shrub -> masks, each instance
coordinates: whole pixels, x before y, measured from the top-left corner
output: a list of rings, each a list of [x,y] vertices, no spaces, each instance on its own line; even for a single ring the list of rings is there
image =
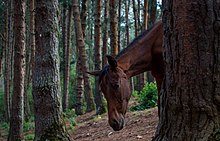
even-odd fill
[[[132,95],[133,95],[133,96],[138,98],[138,102],[139,104],[137,106],[131,107],[130,111],[136,111],[143,110],[149,108],[155,107],[157,104],[158,91],[157,90],[156,83],[154,82],[150,82],[152,83],[146,83],[146,84],[142,90],[140,92],[134,91]]]

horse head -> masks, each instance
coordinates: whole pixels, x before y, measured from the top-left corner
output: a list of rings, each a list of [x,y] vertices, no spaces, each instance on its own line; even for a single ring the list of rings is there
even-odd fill
[[[107,54],[108,64],[110,65],[105,66],[101,71],[87,72],[92,75],[99,76],[99,85],[107,101],[108,113],[108,121],[113,130],[117,131],[121,130],[124,126],[125,122],[125,116],[127,109],[129,100],[131,95],[131,91],[129,79],[126,75],[124,71],[119,67],[118,68],[117,61],[112,56],[108,55]]]

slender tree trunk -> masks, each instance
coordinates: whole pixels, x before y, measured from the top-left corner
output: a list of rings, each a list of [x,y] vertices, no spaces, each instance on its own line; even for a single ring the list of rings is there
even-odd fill
[[[111,54],[112,56],[116,56],[117,53],[118,55],[118,42],[117,38],[118,40],[117,25],[118,25],[117,22],[118,24],[117,19],[117,15],[116,0],[111,0],[109,1],[110,19],[110,38]]]
[[[121,23],[121,0],[118,0],[118,50],[120,53],[121,47],[121,25],[120,27]]]
[[[149,19],[149,25],[151,26],[155,23],[156,19],[157,7],[157,0],[151,0],[151,3],[149,4],[151,4],[149,8],[150,9],[149,12],[150,10]]]
[[[148,0],[145,0],[145,11],[147,11],[145,14],[144,18],[145,22],[144,21],[145,25],[144,24],[145,28],[146,29],[150,26],[148,25],[153,26],[154,23],[156,19],[156,7],[153,6],[155,6],[155,2],[158,2],[155,0],[151,0],[150,11],[150,16],[148,13],[149,10],[147,9],[149,9]],[[148,83],[154,82],[155,81],[153,76],[150,71],[148,72],[147,73],[147,79]],[[151,18],[148,18],[148,14],[150,17]],[[151,21],[152,20],[154,21]]]
[[[126,44],[128,45],[130,42],[129,28],[129,20],[128,16],[129,14],[129,10],[130,0],[129,1],[125,1],[125,13],[126,27],[126,42],[127,40]]]
[[[82,69],[81,65],[82,66],[80,58],[78,55],[78,56],[76,68],[76,80],[77,78],[76,85],[76,93],[77,91],[76,98],[76,103],[75,107],[76,111],[75,111],[77,115],[82,115],[83,113],[83,95],[84,87],[83,87],[84,85]],[[80,49],[78,49],[78,45],[75,46],[77,46],[77,50],[78,50]],[[79,55],[79,53],[79,51],[78,52]]]
[[[9,56],[8,39],[8,14],[9,16],[8,7],[8,0],[5,0],[5,9],[6,9],[4,13],[5,17],[5,25],[4,34],[5,42],[4,40],[5,56],[5,62],[3,63],[5,63],[4,67],[5,65],[4,72],[4,103],[5,113],[5,117],[6,121],[9,121],[10,117],[10,97],[9,80]]]
[[[95,104],[94,102],[92,93],[91,88],[88,88],[87,90],[88,85],[87,87],[88,84],[86,84],[89,82],[86,81],[89,81],[85,79],[89,79],[88,78],[84,78],[85,80],[83,81],[87,82],[87,83],[84,83],[86,88],[85,89],[84,94],[85,96],[85,100],[87,104],[87,107],[86,112],[90,112],[95,109]],[[82,29],[84,40],[85,42],[86,40],[86,23],[87,13],[86,15],[87,11],[87,0],[82,0],[82,4],[81,17],[81,21]]]
[[[32,80],[33,73],[34,64],[35,60],[35,0],[30,0],[30,36],[31,52],[30,66],[31,76],[30,78],[31,80],[28,80],[32,82],[33,78]]]
[[[58,14],[57,16],[58,10],[58,0],[49,1],[39,0],[36,3],[36,49],[34,70],[33,77],[33,97],[34,101],[35,123],[35,141],[46,140],[59,140],[66,141],[70,140],[64,124],[62,113],[61,91],[60,84],[59,63],[58,44],[59,46],[58,33]]]
[[[102,4],[101,0],[96,0],[95,9],[95,27],[94,31],[96,34],[94,36],[94,54],[95,70],[100,70],[101,68],[101,42],[100,44],[101,38],[101,6]],[[95,81],[95,96],[96,110],[96,114],[101,114],[106,112],[106,110],[104,106],[104,101],[103,96],[100,91],[99,86],[98,78],[96,76]]]
[[[163,16],[164,32],[164,46],[166,51],[164,55],[164,58],[166,66],[166,72],[161,92],[161,107],[159,123],[154,141],[219,141],[220,121],[220,90],[219,92],[220,84],[220,54],[219,50],[220,42],[220,25],[219,18],[220,4],[219,0],[208,1],[198,0],[193,1],[189,0],[185,1],[181,0],[177,1],[167,0],[163,1],[164,9]]]
[[[81,21],[83,36],[85,40],[86,30],[86,21],[87,13],[86,15],[87,9],[87,0],[82,0],[82,8],[80,18],[81,16]]]
[[[92,94],[91,87],[89,80],[89,77],[87,73],[86,73],[88,70],[88,65],[86,53],[85,44],[83,35],[82,31],[80,15],[79,13],[78,0],[72,0],[73,10],[73,14],[75,23],[76,37],[79,50],[79,56],[81,61],[82,67],[83,77],[84,79],[85,91],[89,92],[87,94],[90,99],[87,103],[87,111],[92,111],[92,106],[93,107],[94,107],[93,98]],[[90,107],[91,109],[89,109]]]
[[[66,111],[66,108],[67,110],[69,104],[68,103],[69,84],[70,70],[70,52],[72,36],[72,14],[73,16],[72,10],[72,6],[69,6],[69,12],[68,23],[67,38],[67,44],[66,53],[65,57],[66,55],[65,66],[65,73],[64,84],[65,82],[64,89],[63,105],[63,110]]]
[[[142,28],[141,22],[141,18],[140,20],[141,16],[141,4],[140,0],[137,0],[137,21],[138,33],[140,33],[142,29],[141,26]]]
[[[23,103],[24,97],[24,86],[25,60],[25,0],[16,0],[14,4],[15,4],[15,10],[14,21],[16,21],[15,28],[15,47],[14,66],[14,93],[12,99],[12,105],[10,123],[10,127],[8,140],[11,141],[19,140],[23,140],[23,121],[24,113],[23,109],[24,107]]]
[[[63,68],[63,99],[62,103],[64,112],[66,108],[65,104],[66,98],[65,99],[66,91],[67,91],[66,88],[67,84],[66,79],[67,78],[66,69],[67,53],[67,39],[68,41],[67,36],[67,11],[68,13],[67,6],[67,1],[65,0],[63,4],[63,15],[62,30],[62,35],[63,39],[62,37],[63,53],[63,66],[62,64]]]
[[[107,55],[108,53],[108,23],[109,7],[109,0],[105,0],[105,6],[104,17],[103,32],[103,40],[102,55],[102,67],[104,67],[107,63],[106,53]]]
[[[30,87],[31,73],[31,43],[31,30],[28,29],[29,25],[30,24],[26,24],[26,35],[29,35],[27,36],[26,37],[26,41],[25,58],[26,56],[25,61],[25,70],[24,87],[24,120],[27,122],[31,115],[30,110],[30,108],[28,96],[28,91]],[[31,1],[29,2],[30,6],[28,7],[26,7],[26,11],[29,11],[30,19],[31,17],[31,3],[32,5]],[[28,14],[26,14],[26,20],[29,19]],[[31,23],[31,18],[30,21]]]

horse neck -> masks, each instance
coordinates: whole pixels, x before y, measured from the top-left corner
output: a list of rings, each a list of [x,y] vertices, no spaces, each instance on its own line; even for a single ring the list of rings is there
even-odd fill
[[[154,54],[153,51],[157,51],[158,49],[155,48],[159,48],[159,53],[162,48],[162,23],[158,23],[149,31],[145,31],[144,36],[138,37],[137,38],[132,44],[132,46],[129,46],[125,52],[117,57],[117,62],[119,67],[122,68],[129,78],[130,77],[137,75],[146,71],[151,70],[151,66],[152,58]],[[158,44],[158,38],[161,38]]]

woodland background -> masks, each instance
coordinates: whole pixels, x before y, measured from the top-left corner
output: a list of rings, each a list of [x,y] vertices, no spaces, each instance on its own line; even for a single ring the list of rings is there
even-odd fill
[[[101,69],[106,63],[105,55],[110,54],[114,56],[124,48],[137,36],[143,31],[151,27],[156,21],[161,19],[161,2],[156,0],[95,0],[79,0],[78,2],[67,0],[59,0],[57,4],[58,8],[58,43],[59,69],[60,83],[58,83],[61,90],[58,94],[62,101],[62,111],[67,114],[71,113],[69,120],[75,125],[74,116],[83,114],[95,110],[97,114],[102,114],[106,112],[106,103],[104,98],[98,88],[98,83],[97,79],[93,77],[89,77],[86,71],[97,70]],[[15,19],[19,17],[16,13],[16,4],[18,3],[13,0],[4,0],[0,2],[0,93],[0,116],[2,128],[9,130],[10,120],[14,113],[13,106],[19,107],[19,104],[15,106],[13,101],[13,97],[20,97],[15,92],[17,83],[14,78],[19,75],[14,67],[18,58],[16,58],[16,37],[15,28],[19,21]],[[23,62],[24,68],[23,72],[24,82],[19,85],[23,91],[20,106],[23,107],[24,115],[20,115],[21,121],[26,121],[21,126],[26,130],[34,128],[34,100],[36,100],[32,88],[33,72],[35,68],[35,51],[39,48],[36,48],[36,21],[43,22],[36,14],[38,6],[34,0],[28,0],[19,2],[24,4],[25,13],[24,18],[24,24],[26,29],[23,34],[26,35],[23,39],[25,43],[23,50],[24,52]],[[146,81],[150,82],[154,81],[150,73],[145,73],[131,79],[131,83],[133,90],[133,96],[139,98],[139,105],[132,108],[131,110],[141,110],[147,108],[156,106],[157,94],[155,83],[148,84],[144,87]],[[77,34],[79,29],[82,29],[82,36]],[[42,30],[48,30],[45,25]],[[24,130],[20,128],[15,127],[19,130]],[[79,5],[79,11],[76,9]],[[80,17],[80,20],[74,17]],[[149,93],[148,97],[145,93]]]

